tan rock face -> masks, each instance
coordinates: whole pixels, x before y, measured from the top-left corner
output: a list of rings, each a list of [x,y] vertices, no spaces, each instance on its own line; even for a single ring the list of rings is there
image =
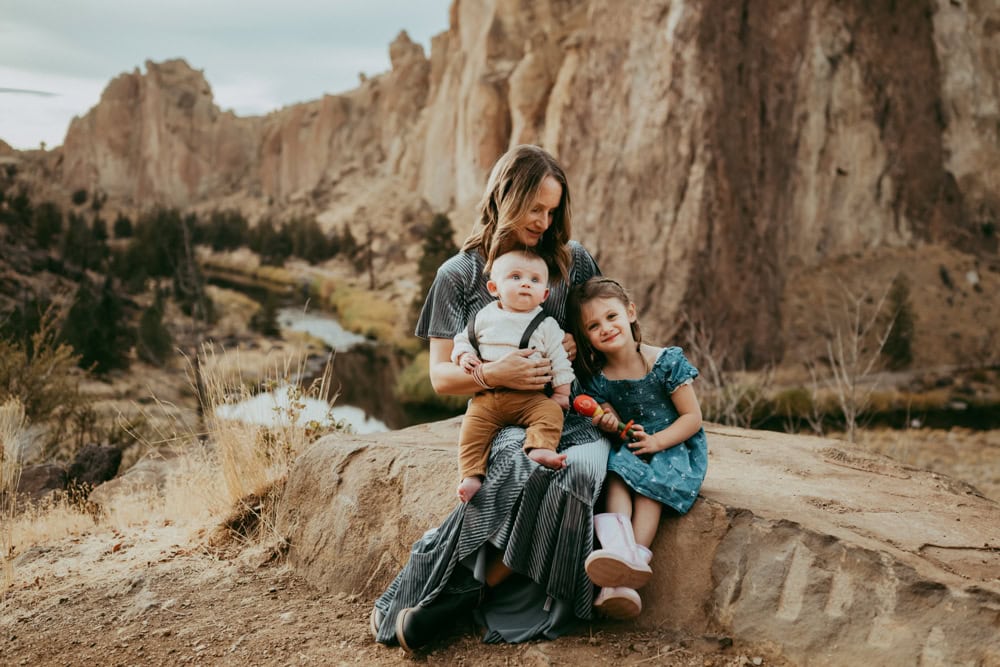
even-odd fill
[[[995,258],[1000,207],[1000,84],[993,74],[1000,65],[1000,10],[994,3],[914,2],[879,6],[840,2],[735,4],[730,2],[547,0],[534,3],[455,0],[449,30],[434,39],[429,59],[403,32],[390,47],[392,70],[347,93],[281,109],[263,118],[239,119],[218,111],[202,76],[179,61],[147,65],[147,74],[124,74],[110,84],[100,104],[72,125],[62,152],[61,182],[69,188],[94,187],[137,203],[200,204],[241,192],[281,214],[293,210],[392,230],[400,220],[376,213],[388,195],[395,211],[428,207],[449,212],[461,237],[468,230],[489,168],[498,155],[516,142],[540,142],[563,160],[573,186],[574,234],[596,253],[605,272],[621,278],[635,293],[646,325],[667,337],[676,330],[682,312],[731,341],[728,356],[756,366],[784,354],[782,302],[789,264],[811,266],[874,247],[935,242]]]
[[[241,119],[219,110],[214,104],[209,86],[200,72],[193,70],[182,60],[159,63],[146,62],[146,75],[135,72],[115,78],[103,92],[100,103],[84,116],[71,122],[63,148],[62,181],[68,189],[102,190],[110,197],[145,207],[157,204],[186,206],[208,198],[225,196],[242,186],[240,176],[254,160],[258,119]]]
[[[1000,547],[997,543],[1000,507],[964,484],[935,473],[907,467],[833,440],[709,426],[710,466],[699,500],[684,518],[663,518],[653,546],[653,578],[641,591],[644,612],[635,622],[638,627],[718,634],[747,642],[773,644],[794,664],[823,665],[995,664],[1000,658],[996,619],[1000,596]],[[322,589],[362,594],[374,602],[407,560],[410,545],[426,530],[439,524],[454,507],[454,448],[459,422],[458,418],[375,436],[327,436],[298,459],[289,477],[276,530],[291,542],[290,561],[301,574]]]

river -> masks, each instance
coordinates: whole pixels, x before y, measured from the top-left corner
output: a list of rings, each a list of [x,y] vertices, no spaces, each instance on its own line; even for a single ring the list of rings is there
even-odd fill
[[[335,421],[344,420],[357,433],[372,433],[396,429],[451,415],[431,414],[401,405],[393,395],[397,377],[408,360],[405,356],[386,345],[344,330],[333,316],[289,306],[279,309],[276,319],[282,331],[303,332],[323,342],[333,354],[331,384],[335,398],[330,416]],[[289,400],[287,384],[259,394],[248,400],[219,407],[218,414],[226,418],[239,419],[252,423],[273,424],[277,415],[283,414]],[[314,398],[307,398],[300,419],[325,421],[331,411],[327,402]],[[315,356],[308,361],[300,384],[307,386],[322,374],[327,360],[324,356]]]

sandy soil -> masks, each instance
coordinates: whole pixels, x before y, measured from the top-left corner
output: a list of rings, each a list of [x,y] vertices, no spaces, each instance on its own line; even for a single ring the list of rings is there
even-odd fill
[[[734,645],[727,638],[675,636],[668,632],[635,632],[620,624],[600,622],[580,627],[575,634],[553,641],[513,645],[481,645],[470,627],[465,633],[439,641],[422,654],[411,658],[400,649],[375,644],[367,630],[371,601],[354,595],[329,594],[313,589],[282,563],[268,562],[267,551],[255,545],[208,549],[204,530],[190,534],[166,522],[125,532],[100,529],[84,537],[71,537],[29,550],[17,560],[17,582],[0,607],[0,653],[3,665],[251,665],[358,664],[386,666],[419,663],[442,665],[619,665],[662,664],[692,667],[789,664],[762,647]]]

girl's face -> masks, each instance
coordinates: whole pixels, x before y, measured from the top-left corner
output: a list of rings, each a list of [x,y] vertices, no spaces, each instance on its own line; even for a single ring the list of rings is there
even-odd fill
[[[598,351],[608,355],[624,349],[635,349],[635,342],[630,324],[636,320],[636,309],[633,303],[626,304],[617,298],[609,297],[590,299],[581,305],[582,328],[591,346]]]
[[[529,208],[527,213],[516,225],[516,236],[518,241],[527,247],[534,247],[538,245],[544,233],[552,223],[555,211],[559,206],[562,195],[562,186],[553,176],[546,176],[541,183],[534,201]]]

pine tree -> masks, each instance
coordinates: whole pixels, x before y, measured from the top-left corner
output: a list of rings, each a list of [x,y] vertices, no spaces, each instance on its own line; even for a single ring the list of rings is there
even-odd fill
[[[439,213],[433,217],[424,240],[422,248],[423,253],[418,264],[418,272],[420,283],[420,292],[418,298],[422,302],[435,278],[437,270],[443,262],[458,251],[453,239],[453,230],[450,220],[446,215]]]
[[[119,212],[113,224],[113,234],[116,239],[121,239],[130,238],[133,234],[133,225],[131,219],[127,216]]]
[[[53,238],[62,232],[63,218],[61,209],[54,202],[44,202],[33,211],[33,230],[36,241],[41,248],[46,249],[50,247]]]
[[[886,359],[887,366],[892,370],[897,370],[908,367],[913,360],[912,347],[915,331],[915,320],[909,294],[909,280],[905,274],[900,273],[893,279],[887,299],[890,316],[894,318],[881,351],[882,356]]]
[[[62,240],[61,256],[66,262],[84,270],[96,267],[100,258],[96,242],[83,216],[75,212],[71,211],[68,216],[67,228]]]
[[[133,340],[125,319],[124,308],[112,285],[112,279],[108,277],[100,291],[85,277],[80,284],[73,303],[68,313],[62,329],[62,338],[71,345],[80,357],[79,364],[82,368],[93,368],[95,372],[102,374],[117,368],[128,368],[128,352]]]
[[[157,289],[154,303],[141,314],[137,339],[137,352],[139,357],[145,361],[160,366],[164,365],[174,350],[172,337],[162,321],[165,308],[165,291]]]
[[[454,242],[452,225],[448,217],[441,212],[434,216],[426,233],[422,246],[422,256],[418,263],[418,273],[420,288],[411,307],[414,318],[418,315],[433,281],[436,276],[437,270],[443,262],[457,252],[457,247]]]

